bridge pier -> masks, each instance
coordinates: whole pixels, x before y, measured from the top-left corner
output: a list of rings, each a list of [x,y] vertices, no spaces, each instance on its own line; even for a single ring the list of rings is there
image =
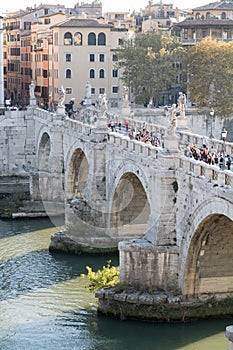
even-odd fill
[[[178,291],[178,250],[176,246],[157,246],[149,242],[145,239],[139,239],[137,240],[133,240],[129,242],[124,241],[119,243],[120,261],[120,283],[131,286],[137,290],[151,291],[152,290],[168,291],[174,293]]]

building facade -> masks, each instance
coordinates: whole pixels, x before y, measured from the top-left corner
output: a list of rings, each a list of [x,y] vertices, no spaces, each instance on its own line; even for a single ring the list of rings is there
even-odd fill
[[[50,102],[55,105],[58,101],[58,91],[59,87],[63,86],[66,92],[66,103],[73,99],[75,108],[79,107],[85,97],[85,86],[88,81],[91,86],[91,95],[92,103],[95,103],[100,94],[106,94],[109,100],[113,104],[119,102],[120,95],[120,79],[119,70],[116,64],[116,57],[115,50],[122,44],[122,40],[127,38],[128,34],[127,30],[119,30],[107,24],[101,23],[97,20],[72,18],[62,23],[56,25],[52,27],[53,35],[53,41],[52,54],[53,60],[49,63],[54,66],[50,68],[50,80],[49,85],[53,88]]]

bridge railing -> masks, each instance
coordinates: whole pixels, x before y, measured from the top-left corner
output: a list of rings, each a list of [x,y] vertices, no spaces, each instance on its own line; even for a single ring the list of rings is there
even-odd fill
[[[140,154],[146,157],[150,156],[156,159],[158,153],[161,149],[160,147],[156,147],[136,140],[132,140],[127,136],[125,136],[119,133],[114,132],[110,132],[109,135],[109,142],[113,143],[121,148],[126,149],[129,151],[134,152],[138,154]]]
[[[77,131],[82,134],[89,135],[90,135],[92,129],[94,129],[94,126],[89,124],[84,124],[84,123],[80,121],[67,118],[66,120],[66,124],[68,127],[68,129],[72,130]]]
[[[179,136],[180,142],[183,145],[194,144],[201,148],[203,144],[203,140],[204,136],[198,134],[194,134],[190,132],[184,131],[176,131],[177,135]],[[233,155],[233,143],[217,139],[206,137],[204,138],[206,139],[208,144],[208,148],[211,149],[212,147],[218,151],[224,151],[225,154],[228,154]]]
[[[178,162],[177,167],[181,169],[185,172],[193,176],[197,177],[202,178],[220,187],[223,186],[228,186],[233,188],[233,172],[230,170],[222,170],[217,167],[218,166],[212,165],[206,164],[206,163],[202,161],[198,161],[184,156],[182,156],[178,158],[177,159]]]

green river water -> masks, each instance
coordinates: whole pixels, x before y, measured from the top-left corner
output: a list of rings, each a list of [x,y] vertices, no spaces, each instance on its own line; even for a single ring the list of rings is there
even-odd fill
[[[0,350],[142,350],[227,350],[227,341],[225,337],[225,326],[233,324],[233,319],[213,320],[180,324],[148,323],[133,321],[122,321],[97,314],[97,302],[93,294],[86,289],[87,279],[79,277],[81,273],[86,273],[86,265],[92,266],[94,270],[105,265],[107,260],[111,259],[116,266],[118,262],[117,256],[103,256],[99,257],[81,256],[75,256],[51,253],[48,250],[51,234],[57,232],[63,223],[58,219],[54,219],[52,223],[48,218],[39,219],[7,220],[0,220]]]

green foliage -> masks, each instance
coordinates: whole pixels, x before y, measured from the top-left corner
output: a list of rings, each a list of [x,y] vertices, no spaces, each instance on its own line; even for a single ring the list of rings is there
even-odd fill
[[[102,270],[98,270],[97,272],[94,272],[91,267],[87,266],[86,267],[88,273],[87,275],[89,279],[88,289],[91,291],[94,291],[100,288],[106,287],[104,288],[110,287],[116,285],[119,281],[119,267],[111,266],[111,260],[108,260],[106,266],[103,266]],[[82,277],[85,275],[81,275]]]
[[[191,101],[200,107],[213,107],[216,113],[222,116],[228,116],[232,113],[233,97],[233,42],[226,43],[222,41],[217,42],[208,38],[206,38],[188,50],[187,61],[187,72],[189,79],[189,92]]]
[[[121,78],[124,84],[131,89],[138,103],[149,102],[150,99],[158,99],[163,91],[171,87],[176,85],[176,79],[179,74],[179,65],[174,64],[177,62],[181,62],[184,51],[181,45],[176,42],[175,38],[163,36],[160,31],[152,30],[148,32],[139,34],[132,40],[124,41],[123,45],[116,51],[118,61],[117,63],[122,70]]]

